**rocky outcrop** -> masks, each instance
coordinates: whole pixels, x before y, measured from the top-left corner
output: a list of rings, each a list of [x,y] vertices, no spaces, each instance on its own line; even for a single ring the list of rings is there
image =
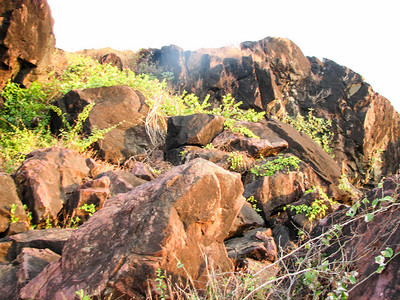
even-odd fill
[[[58,214],[66,203],[70,194],[81,184],[90,171],[85,159],[77,153],[63,148],[54,147],[45,149],[37,150],[29,154],[19,169],[15,172],[14,177],[20,197],[27,206],[33,217],[33,222],[37,224],[47,219],[52,220],[56,219]]]
[[[135,298],[145,293],[149,283],[151,290],[155,291],[156,270],[160,268],[175,281],[178,277],[185,278],[190,275],[195,281],[202,280],[207,268],[204,255],[208,256],[208,263],[224,271],[232,271],[233,266],[228,257],[223,242],[243,204],[244,200],[242,196],[243,188],[239,175],[228,172],[212,163],[199,159],[177,167],[147,184],[142,185],[125,194],[121,194],[107,201],[105,206],[91,217],[85,224],[75,231],[64,247],[61,259],[49,265],[20,292],[21,299],[56,299],[60,297],[73,298],[76,290],[83,289],[91,296],[104,297],[113,292],[113,297],[124,296]],[[177,267],[178,261],[185,266],[185,271]]]
[[[256,42],[244,42],[237,48],[227,47],[215,49],[201,49],[197,51],[184,51],[176,46],[171,46],[149,50],[145,59],[174,73],[175,77],[174,85],[176,89],[192,92],[201,97],[211,94],[210,102],[219,102],[223,95],[231,93],[237,101],[242,101],[244,107],[267,111],[266,116],[281,118],[287,115],[295,116],[299,113],[306,117],[310,109],[314,109],[314,115],[332,120],[332,131],[334,135],[332,144],[334,158],[340,167],[340,171],[348,176],[351,182],[357,185],[376,184],[382,175],[395,173],[400,163],[398,149],[400,145],[400,117],[388,100],[373,91],[370,85],[358,74],[329,60],[320,61],[313,57],[305,57],[297,46],[287,39],[269,37]]]
[[[92,133],[95,129],[104,129],[119,125],[104,135],[104,139],[100,140],[96,143],[96,148],[100,156],[106,160],[117,164],[122,163],[132,156],[145,153],[145,150],[150,147],[151,143],[144,127],[144,123],[148,112],[148,107],[142,94],[126,86],[115,86],[111,87],[94,88],[82,90],[73,90],[53,104],[57,105],[66,115],[67,121],[72,125],[87,104],[94,103],[95,104],[84,124],[83,129],[84,133],[88,134]],[[58,131],[63,125],[61,120],[58,116],[54,115],[52,122],[52,126],[53,130]]]
[[[11,176],[4,173],[0,173],[0,237],[6,235],[10,235],[18,233],[29,230],[28,220],[21,201],[18,196],[15,184]]]
[[[0,89],[4,87],[5,83],[10,79],[16,83],[25,84],[32,80],[44,70],[48,63],[54,50],[55,44],[55,38],[53,32],[53,20],[51,14],[50,8],[46,0],[38,0],[34,1],[28,0],[2,0],[0,8]]]

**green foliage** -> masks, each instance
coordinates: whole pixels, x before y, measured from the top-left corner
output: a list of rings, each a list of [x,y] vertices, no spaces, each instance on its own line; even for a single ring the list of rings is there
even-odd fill
[[[234,171],[236,171],[240,170],[243,166],[244,159],[242,154],[239,152],[233,152],[229,154],[228,159],[228,160],[230,164],[230,169]]]
[[[90,296],[89,297],[83,289],[79,289],[81,290],[75,292],[77,296],[78,296],[80,300],[89,300],[91,299]]]
[[[199,113],[204,113],[222,116],[226,119],[224,125],[234,132],[238,132],[250,137],[258,137],[246,127],[234,124],[240,121],[246,121],[257,122],[263,118],[266,112],[257,112],[252,109],[247,110],[239,109],[243,102],[235,102],[235,99],[229,94],[222,97],[222,104],[216,108],[210,109],[211,104],[209,102],[210,95],[207,95],[203,101],[200,101],[198,97],[193,94],[187,94],[186,92],[181,96],[167,97],[159,106],[159,114],[167,116],[167,117],[181,115],[189,115]],[[150,105],[154,106],[155,102],[150,102]]]
[[[46,104],[47,95],[40,83],[36,82],[32,83],[29,88],[25,89],[21,88],[18,84],[9,81],[3,89],[1,95],[4,100],[4,109],[0,111],[0,122],[1,128],[7,129],[11,129],[15,126],[19,128],[26,128],[31,129],[33,124],[32,125],[34,119],[39,117],[43,127],[48,125],[49,118],[47,114],[48,110]]]
[[[156,280],[155,278],[156,284],[156,289],[159,293],[159,299],[161,300],[165,300],[167,296],[166,297],[167,286],[165,283],[166,276],[165,276],[160,268],[159,267],[156,271]]]
[[[329,154],[333,153],[332,152],[332,148],[330,146],[333,135],[331,130],[332,124],[331,120],[322,118],[315,117],[313,114],[313,109],[310,108],[307,119],[300,114],[295,117],[286,117],[284,121],[291,125],[297,130],[306,134],[311,138],[319,145]]]
[[[16,217],[15,212],[16,214],[17,204],[11,204],[10,207],[10,217],[11,223],[17,223],[19,219],[20,218]]]
[[[257,207],[257,202],[258,204],[257,198],[256,200],[254,196],[250,196],[250,197],[246,199],[247,202],[251,204],[252,208],[257,212],[258,212],[258,213],[262,211],[262,210]]]
[[[76,121],[74,125],[72,126],[66,121],[65,114],[62,113],[61,109],[55,106],[51,105],[50,107],[61,119],[64,126],[60,131],[59,137],[64,147],[82,152],[88,149],[92,144],[96,142],[100,139],[103,139],[105,134],[118,126],[119,124],[106,128],[101,130],[94,128],[89,136],[87,137],[82,134],[83,125],[86,120],[89,116],[90,112],[95,105],[95,103],[91,103],[84,107],[83,111],[79,114]]]
[[[296,212],[296,214],[304,213],[310,222],[317,218],[321,218],[325,216],[329,208],[326,203],[333,205],[336,203],[330,198],[322,191],[321,187],[314,187],[306,191],[305,190],[305,194],[311,193],[317,191],[319,197],[314,200],[310,206],[305,204],[297,205],[287,205],[286,207]]]
[[[265,163],[261,165],[257,165],[250,169],[251,173],[257,176],[271,176],[275,174],[277,172],[285,170],[286,170],[288,174],[292,169],[299,170],[299,167],[300,159],[296,157],[292,156],[290,156],[286,157],[282,155],[278,155],[278,157],[273,160],[270,160]]]
[[[77,209],[82,210],[88,213],[89,216],[91,216],[96,212],[96,208],[95,204],[89,204],[91,205],[85,204]]]

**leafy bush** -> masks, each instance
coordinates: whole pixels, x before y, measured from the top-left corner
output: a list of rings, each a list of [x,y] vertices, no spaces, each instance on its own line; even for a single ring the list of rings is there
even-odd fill
[[[257,165],[250,169],[251,173],[257,176],[271,176],[275,174],[277,172],[285,170],[286,170],[288,174],[292,168],[293,169],[298,170],[299,168],[300,159],[294,156],[290,156],[286,157],[282,155],[278,155],[278,157],[272,160],[270,160],[265,163],[261,165]]]
[[[322,191],[321,187],[314,187],[306,191],[305,194],[311,193],[317,191],[318,193],[318,197],[314,199],[311,205],[302,204],[300,205],[287,205],[286,208],[290,208],[293,212],[293,210],[298,214],[305,213],[305,215],[309,221],[314,221],[317,217],[321,218],[325,216],[328,210],[327,204],[332,205],[336,203],[330,198]]]
[[[333,135],[331,128],[332,124],[331,120],[322,118],[315,117],[313,114],[313,109],[310,109],[307,118],[306,118],[299,114],[295,117],[287,117],[283,120],[292,126],[297,130],[306,134],[311,138],[327,152],[328,154],[332,154],[332,149],[330,146]]]

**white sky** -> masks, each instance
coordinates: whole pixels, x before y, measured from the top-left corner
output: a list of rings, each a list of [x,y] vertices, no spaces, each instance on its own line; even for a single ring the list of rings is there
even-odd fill
[[[56,38],[56,46],[67,51],[109,47],[120,50],[137,50],[141,48],[160,48],[166,45],[175,44],[186,50],[195,50],[199,48],[236,45],[244,41],[254,41],[270,36],[289,38],[296,43],[306,56],[326,57],[361,74],[375,90],[390,100],[397,110],[400,111],[400,96],[399,90],[400,70],[399,50],[400,24],[399,7],[400,1],[396,0],[302,0],[246,0],[242,1],[230,0],[163,0],[48,0],[55,22],[54,30]]]

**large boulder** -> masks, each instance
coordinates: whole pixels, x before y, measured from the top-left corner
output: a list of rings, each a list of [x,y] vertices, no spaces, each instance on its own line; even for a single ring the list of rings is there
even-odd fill
[[[62,98],[53,103],[61,109],[63,113],[66,113],[66,118],[69,123],[73,124],[86,105],[93,103],[95,104],[84,124],[83,131],[87,134],[91,134],[95,129],[105,129],[117,125],[117,127],[104,135],[104,139],[100,140],[96,143],[96,147],[100,156],[106,160],[118,164],[135,155],[144,154],[146,150],[151,144],[145,129],[144,125],[148,110],[144,96],[138,92],[129,87],[123,86],[113,86],[109,87],[105,87],[86,89],[72,90]],[[63,125],[61,120],[57,115],[53,114],[52,125],[53,130],[58,131]]]
[[[11,176],[5,173],[0,173],[0,237],[6,235],[10,235],[21,232],[29,230],[29,226],[26,213],[25,212],[21,201],[18,196],[15,184]]]
[[[38,0],[34,1],[28,0],[2,0],[0,8],[0,89],[4,87],[5,83],[10,79],[16,83],[25,84],[28,73],[33,75],[30,81],[34,80],[36,75],[40,74],[46,67],[55,49],[55,38],[53,32],[53,20],[51,14],[50,8],[46,0]]]
[[[19,194],[23,202],[27,205],[30,212],[32,212],[34,223],[39,223],[48,219],[52,220],[56,219],[58,214],[66,203],[70,194],[82,183],[84,178],[89,174],[90,170],[84,158],[76,152],[70,150],[57,147],[36,150],[29,154],[26,159],[14,175],[14,179],[16,183]]]
[[[209,264],[224,271],[233,271],[233,266],[227,255],[224,244],[224,240],[244,202],[242,185],[239,174],[229,172],[208,161],[198,159],[174,168],[162,176],[127,193],[119,195],[107,201],[104,207],[93,215],[86,223],[77,230],[64,246],[62,258],[48,266],[20,292],[21,299],[43,299],[74,298],[76,290],[84,289],[89,296],[106,297],[111,293],[115,297],[122,296],[136,298],[145,293],[150,284],[150,290],[155,291],[156,270],[159,268],[173,279],[191,277],[195,282],[204,280],[207,272],[206,256]],[[184,265],[184,269],[177,267],[177,261]]]

